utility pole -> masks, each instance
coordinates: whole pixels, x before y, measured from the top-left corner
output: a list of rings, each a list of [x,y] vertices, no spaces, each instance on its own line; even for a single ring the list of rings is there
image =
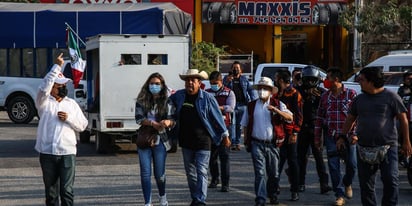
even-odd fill
[[[361,42],[362,36],[358,31],[356,28],[358,26],[359,22],[359,12],[363,6],[363,0],[355,0],[355,5],[356,11],[355,15],[354,24],[355,25],[354,30],[353,53],[353,68],[356,68],[361,66],[362,60],[361,49],[362,47]]]

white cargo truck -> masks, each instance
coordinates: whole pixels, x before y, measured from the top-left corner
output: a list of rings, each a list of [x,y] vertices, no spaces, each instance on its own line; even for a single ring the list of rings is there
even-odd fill
[[[86,41],[87,61],[87,68],[88,100],[88,105],[87,114],[89,121],[88,128],[86,132],[81,133],[80,138],[82,142],[86,142],[90,141],[90,135],[95,135],[97,152],[106,152],[112,148],[116,144],[130,145],[130,148],[135,148],[134,143],[135,134],[139,126],[135,121],[135,100],[142,87],[149,75],[155,72],[159,72],[165,79],[167,86],[172,89],[182,89],[185,83],[179,78],[179,74],[184,73],[189,67],[189,36],[183,35],[104,35],[93,36]]]

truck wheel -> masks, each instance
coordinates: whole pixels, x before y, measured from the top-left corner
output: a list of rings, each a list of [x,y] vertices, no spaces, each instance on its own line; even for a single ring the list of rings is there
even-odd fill
[[[326,8],[324,4],[317,4],[313,7],[312,14],[312,23],[315,24],[328,24],[329,22],[329,12],[327,8]]]
[[[235,24],[237,19],[236,6],[233,4],[235,3],[225,3],[222,7],[221,11],[220,12],[220,23],[222,23]]]
[[[210,3],[208,2],[204,2],[202,5],[202,23],[209,23],[209,9]]]
[[[7,105],[7,112],[10,119],[11,120],[15,123],[20,124],[26,124],[32,121],[34,117],[36,114],[36,110],[33,102],[29,97],[25,96],[15,96],[17,97],[13,97]]]
[[[110,141],[109,136],[110,138],[110,136],[98,131],[96,131],[95,139],[96,137],[95,144],[96,152],[99,153],[107,153],[107,149],[109,145]]]
[[[79,139],[80,137],[80,143],[90,143],[90,131],[84,130],[86,131],[80,132],[79,137],[80,135]]]
[[[223,3],[221,2],[212,2],[208,9],[209,15],[208,13],[209,18],[209,22],[214,23],[220,23],[220,11]]]
[[[329,24],[337,24],[338,22],[339,15],[340,11],[339,4],[335,3],[331,3],[327,4],[329,19]]]

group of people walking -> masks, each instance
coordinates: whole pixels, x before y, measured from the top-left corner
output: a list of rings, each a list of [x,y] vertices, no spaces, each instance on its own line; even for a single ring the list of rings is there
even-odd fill
[[[344,87],[342,83],[343,73],[338,69],[329,69],[324,84],[325,90],[319,86],[321,81],[318,68],[309,65],[300,71],[278,71],[274,77],[263,77],[252,86],[242,74],[241,63],[233,62],[231,75],[224,77],[217,71],[212,72],[209,79],[207,74],[196,69],[190,69],[179,77],[185,82],[185,88],[171,94],[163,77],[158,73],[153,73],[148,77],[136,98],[135,117],[137,124],[153,127],[158,133],[154,147],[138,148],[141,183],[145,206],[153,205],[151,188],[152,164],[154,177],[157,185],[160,206],[167,206],[165,165],[167,152],[170,148],[168,133],[173,130],[178,138],[182,153],[192,206],[206,205],[207,189],[221,185],[220,192],[230,192],[230,150],[237,151],[241,150],[241,136],[243,132],[245,150],[251,154],[255,177],[254,185],[255,195],[255,205],[278,204],[280,175],[286,162],[288,166],[285,171],[289,181],[292,201],[299,201],[299,193],[306,191],[305,180],[309,149],[314,156],[320,184],[320,193],[324,194],[333,189],[335,196],[334,205],[344,205],[346,200],[353,197],[352,184],[355,173],[358,172],[363,205],[376,205],[375,188],[376,171],[380,169],[384,190],[381,205],[396,205],[398,198],[398,138],[395,119],[399,119],[402,137],[401,150],[406,157],[412,153],[409,137],[407,111],[399,96],[390,92],[383,88],[383,76],[380,70],[367,68],[360,72],[359,80],[363,93],[357,95],[355,91]],[[73,132],[85,130],[87,121],[80,109],[71,99],[66,97],[63,88],[68,80],[60,73],[63,60],[60,55],[57,59],[56,64],[46,77],[40,89],[36,103],[40,117],[36,148],[40,155],[46,194],[46,205],[55,205],[60,194],[62,205],[73,205],[74,160],[76,139]],[[328,184],[328,174],[323,159],[323,148],[325,146],[332,186]],[[206,90],[200,89],[205,78],[210,80],[210,88]],[[60,143],[75,146],[69,149],[58,147]],[[56,127],[53,133],[45,132],[49,127]],[[341,174],[341,166],[345,166],[345,174]],[[210,169],[211,178],[207,177]]]

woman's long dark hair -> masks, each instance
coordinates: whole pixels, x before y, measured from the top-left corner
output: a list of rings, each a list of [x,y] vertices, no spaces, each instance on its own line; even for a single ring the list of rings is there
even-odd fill
[[[141,90],[137,97],[137,102],[142,106],[145,113],[153,109],[155,105],[157,105],[155,113],[156,113],[156,118],[158,121],[162,117],[166,116],[168,111],[167,103],[168,95],[168,88],[162,75],[161,74],[156,72],[157,73],[152,73],[148,78],[141,89]],[[153,78],[158,78],[161,82],[161,87],[162,87],[158,98],[154,99],[154,98],[153,94],[149,91],[149,87],[150,81]]]

